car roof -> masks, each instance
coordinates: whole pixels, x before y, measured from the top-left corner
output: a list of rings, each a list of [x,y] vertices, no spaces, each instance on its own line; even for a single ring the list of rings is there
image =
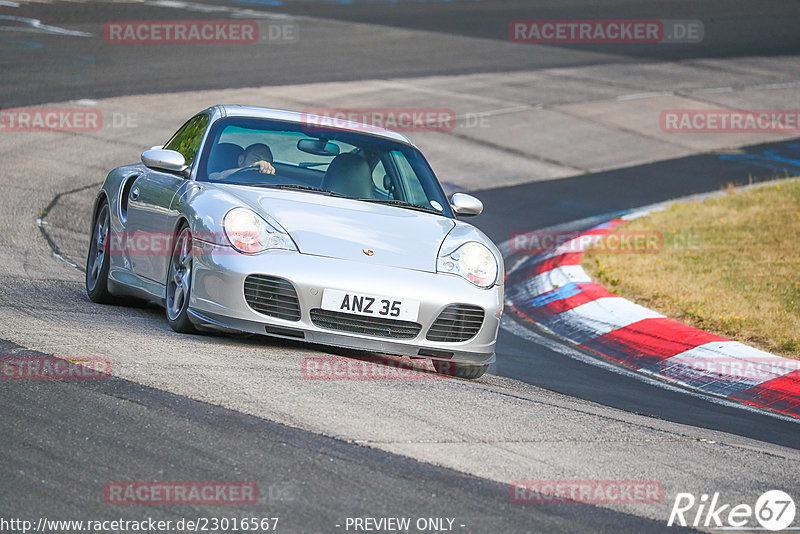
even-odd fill
[[[397,132],[379,127],[370,125],[364,123],[335,118],[335,125],[330,125],[331,117],[313,113],[262,107],[233,104],[215,106],[209,110],[218,110],[222,117],[244,117],[261,118],[296,123],[305,123],[318,124],[335,129],[358,132],[394,140],[410,145],[415,146],[407,137]],[[338,111],[332,108],[332,112]]]

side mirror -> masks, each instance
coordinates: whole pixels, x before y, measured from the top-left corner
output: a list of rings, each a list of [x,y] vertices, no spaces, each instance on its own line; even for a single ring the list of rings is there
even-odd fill
[[[143,164],[149,168],[179,174],[187,178],[188,172],[188,166],[186,165],[184,156],[177,151],[161,149],[151,149],[142,153],[141,158]]]
[[[462,193],[455,193],[451,196],[450,203],[452,208],[456,215],[468,216],[472,216],[481,214],[483,210],[483,205],[480,200],[470,195]]]

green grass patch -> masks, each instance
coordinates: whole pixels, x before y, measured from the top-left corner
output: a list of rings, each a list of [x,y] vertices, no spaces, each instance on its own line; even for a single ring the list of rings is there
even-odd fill
[[[658,232],[663,238],[655,253],[629,253],[589,252],[583,256],[583,266],[595,280],[621,296],[688,324],[784,356],[800,359],[800,180],[793,179],[744,191],[729,188],[724,195],[699,202],[677,203],[665,210],[621,226],[615,232]]]

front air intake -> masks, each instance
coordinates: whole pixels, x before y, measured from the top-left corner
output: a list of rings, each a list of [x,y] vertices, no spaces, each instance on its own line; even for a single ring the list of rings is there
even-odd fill
[[[259,274],[247,276],[244,283],[244,294],[247,304],[254,310],[268,316],[291,321],[299,321],[301,316],[299,301],[295,288],[287,279]]]
[[[401,339],[412,339],[418,335],[422,327],[419,323],[413,322],[365,316],[325,310],[317,308],[310,311],[311,320],[317,327],[378,337]]]
[[[430,341],[445,342],[462,342],[470,339],[476,335],[481,328],[484,318],[484,310],[478,306],[463,304],[452,304],[442,311],[428,331],[426,338]]]

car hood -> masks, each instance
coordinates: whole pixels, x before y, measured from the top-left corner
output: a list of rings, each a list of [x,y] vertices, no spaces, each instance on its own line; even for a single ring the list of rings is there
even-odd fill
[[[455,225],[454,221],[446,217],[399,207],[303,192],[258,189],[254,194],[253,188],[247,188],[248,204],[257,206],[281,225],[291,236],[302,253],[431,272],[435,272],[438,253],[444,239]]]

